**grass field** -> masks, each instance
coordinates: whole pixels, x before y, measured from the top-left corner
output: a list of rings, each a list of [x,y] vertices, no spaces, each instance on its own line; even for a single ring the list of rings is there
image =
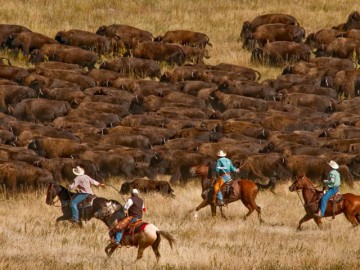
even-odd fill
[[[1,244],[0,269],[118,269],[360,269],[360,257],[359,228],[353,228],[343,215],[337,216],[334,220],[328,219],[324,221],[324,230],[319,230],[314,221],[304,222],[303,232],[296,231],[297,224],[304,212],[301,202],[296,193],[290,193],[288,189],[289,183],[279,185],[276,189],[278,196],[266,191],[260,192],[256,201],[262,208],[265,224],[260,225],[254,212],[246,222],[242,218],[248,210],[239,201],[228,205],[224,212],[230,220],[222,219],[219,212],[216,218],[211,218],[210,209],[206,208],[199,211],[199,219],[195,221],[193,209],[201,202],[200,193],[200,183],[194,181],[185,187],[175,186],[176,199],[164,197],[158,194],[140,194],[144,198],[148,210],[143,219],[152,223],[162,230],[172,233],[178,240],[173,250],[163,238],[159,249],[162,256],[158,265],[151,248],[145,250],[143,259],[134,263],[137,253],[136,248],[123,248],[115,252],[111,258],[107,258],[104,249],[108,242],[108,233],[105,225],[100,221],[94,219],[86,223],[82,230],[67,222],[62,223],[56,228],[54,224],[56,217],[60,216],[60,208],[45,205],[45,191],[32,192],[15,195],[4,194],[0,195],[0,240]],[[110,187],[94,189],[97,195],[115,199],[123,203],[122,198]],[[357,184],[352,192],[360,194],[360,185]],[[348,187],[342,185],[341,192],[349,191]],[[118,180],[111,185],[119,186]]]
[[[267,191],[259,193],[257,203],[262,207],[265,224],[259,225],[255,212],[246,222],[242,218],[247,211],[240,202],[233,203],[225,210],[229,220],[224,220],[219,216],[212,219],[208,208],[199,212],[199,220],[195,221],[192,210],[200,203],[200,183],[195,181],[184,187],[175,187],[176,198],[172,199],[153,194],[144,196],[149,211],[143,219],[173,234],[177,240],[176,248],[171,250],[164,238],[159,249],[163,257],[157,265],[152,249],[145,250],[143,259],[133,264],[137,250],[133,248],[118,250],[109,260],[104,251],[108,239],[106,226],[96,219],[86,223],[84,229],[78,229],[65,222],[55,229],[55,218],[60,215],[60,209],[45,205],[45,190],[18,194],[0,193],[0,269],[85,269],[285,269],[360,269],[360,253],[359,228],[353,228],[342,215],[332,221],[326,220],[323,232],[311,221],[305,223],[303,232],[296,232],[297,223],[305,213],[297,194],[288,192],[289,183],[277,187],[277,196]],[[287,13],[295,16],[308,33],[343,23],[351,12],[360,9],[359,0],[326,1],[304,0],[294,1],[272,0],[266,1],[252,0],[233,1],[227,0],[220,1],[210,0],[203,1],[113,0],[55,0],[19,0],[1,2],[0,23],[24,25],[34,31],[53,37],[60,30],[79,29],[95,32],[99,26],[117,23],[130,25],[152,32],[154,36],[165,34],[166,30],[184,29],[203,32],[209,36],[213,46],[209,50],[211,57],[206,63],[213,64],[224,62],[255,68],[262,74],[262,79],[274,78],[281,73],[281,69],[251,65],[249,52],[243,49],[238,39],[243,22],[265,13]],[[123,201],[112,188],[94,190],[98,195]],[[351,192],[360,194],[360,187],[357,183]],[[120,188],[120,180],[113,179],[111,183]],[[15,64],[23,66],[29,66],[18,59]],[[349,191],[348,187],[342,185],[341,192]]]

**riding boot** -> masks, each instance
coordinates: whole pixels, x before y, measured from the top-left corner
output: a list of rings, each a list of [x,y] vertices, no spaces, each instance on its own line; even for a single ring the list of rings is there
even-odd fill
[[[220,206],[224,206],[223,200],[222,199],[218,199],[217,201],[217,205]]]

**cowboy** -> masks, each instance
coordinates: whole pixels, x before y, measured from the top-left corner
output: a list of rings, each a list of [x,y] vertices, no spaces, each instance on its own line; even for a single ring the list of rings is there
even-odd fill
[[[341,180],[339,172],[338,173],[339,166],[335,161],[331,160],[328,164],[331,168],[326,179],[323,181],[326,187],[328,188],[326,193],[325,193],[321,199],[319,212],[315,215],[316,217],[321,218],[325,216],[325,213],[328,200],[334,195],[339,192],[339,187],[341,183]]]
[[[85,171],[82,167],[78,166],[72,170],[73,172],[76,176],[71,185],[69,185],[69,190],[73,190],[77,188],[79,193],[76,194],[72,199],[70,203],[70,205],[72,212],[72,218],[70,221],[78,224],[79,222],[79,217],[78,204],[86,199],[90,194],[94,194],[90,186],[91,184],[96,186],[100,186],[104,187],[105,185],[93,179],[87,175],[86,176]]]
[[[131,196],[127,201],[123,208],[128,217],[131,217],[129,224],[134,223],[137,221],[142,219],[143,211],[145,214],[146,210],[143,199],[141,199],[138,195],[138,190],[136,189],[132,189],[131,194]],[[114,239],[114,244],[116,245],[120,245],[123,233],[123,230],[127,228],[126,227],[116,232]],[[127,218],[126,216],[123,220]]]
[[[220,149],[217,153],[218,159],[216,163],[215,171],[219,176],[216,181],[214,187],[213,203],[216,204],[216,198],[218,199],[218,203],[219,207],[224,205],[223,201],[223,197],[221,192],[220,190],[224,183],[226,183],[232,179],[230,173],[233,172],[239,172],[239,169],[234,167],[231,160],[228,158],[226,158],[227,153]]]

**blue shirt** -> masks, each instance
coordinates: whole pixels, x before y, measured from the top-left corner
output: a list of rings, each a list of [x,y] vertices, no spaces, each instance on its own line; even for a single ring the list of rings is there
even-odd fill
[[[340,175],[338,171],[334,169],[330,171],[326,180],[324,180],[325,184],[330,188],[337,187],[339,187],[341,183]]]
[[[225,173],[236,172],[237,170],[233,165],[231,160],[225,157],[222,157],[218,159],[216,164],[215,171],[220,174],[220,175]]]

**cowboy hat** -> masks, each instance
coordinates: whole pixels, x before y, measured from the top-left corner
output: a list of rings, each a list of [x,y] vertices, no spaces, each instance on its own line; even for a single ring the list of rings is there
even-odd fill
[[[134,195],[138,195],[138,190],[136,189],[132,189],[131,193]]]
[[[226,152],[222,151],[224,150],[220,150],[217,152],[217,156],[221,157],[225,157],[227,155]]]
[[[77,168],[73,168],[73,170],[72,170],[75,175],[79,176],[84,175],[85,172],[84,169],[79,166],[75,167]]]
[[[339,166],[335,161],[331,160],[328,164],[331,168],[336,169],[340,168],[339,167]]]

